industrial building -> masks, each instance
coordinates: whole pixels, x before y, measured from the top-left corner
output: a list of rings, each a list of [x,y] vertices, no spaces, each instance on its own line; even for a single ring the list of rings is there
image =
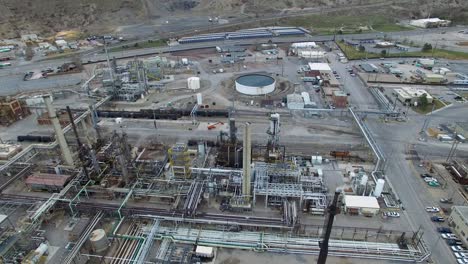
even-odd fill
[[[364,64],[360,64],[359,67],[364,71],[368,73],[375,73],[379,72],[379,68],[375,65],[371,63],[362,63]]]
[[[343,204],[345,212],[352,215],[356,215],[360,214],[372,216],[379,214],[380,207],[376,197],[368,196],[345,195],[344,194]]]
[[[34,173],[26,178],[24,182],[30,190],[35,191],[47,190],[48,191],[61,191],[70,180],[72,176],[70,175],[53,174],[43,173]]]
[[[427,99],[428,104],[433,102],[433,98],[426,90],[409,87],[400,87],[402,88],[394,89],[394,93],[397,97],[399,101],[406,104],[407,103],[414,104],[414,103],[419,101],[420,97],[425,94]]]
[[[309,70],[312,71],[318,71],[323,74],[323,73],[330,74],[332,73],[332,70],[328,63],[314,63],[310,62],[309,64],[308,62]]]
[[[468,206],[452,206],[450,215],[448,219],[449,225],[465,245],[468,243]]]
[[[287,97],[287,106],[289,109],[296,110],[303,109],[304,107],[304,101],[303,97],[299,94],[288,94]]]
[[[426,83],[437,84],[435,83],[439,84],[445,82],[446,82],[446,80],[444,76],[439,74],[425,74],[424,73],[423,78]]]
[[[346,108],[348,104],[347,98],[347,94],[342,91],[336,90],[332,92],[332,98],[333,106],[339,108]]]
[[[436,60],[432,59],[421,58],[417,60],[417,64],[416,65],[425,69],[431,70],[434,66],[435,65],[435,61]]]
[[[25,101],[7,97],[0,97],[0,125],[8,126],[19,120],[20,120],[30,115],[30,111],[27,106]]]

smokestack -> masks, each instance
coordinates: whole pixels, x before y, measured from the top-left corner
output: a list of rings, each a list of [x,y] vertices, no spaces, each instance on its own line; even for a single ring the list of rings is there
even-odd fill
[[[249,197],[251,194],[251,138],[250,131],[251,133],[250,123],[246,123],[245,126],[243,138],[243,170],[242,191],[243,195]]]
[[[235,120],[234,118],[230,118],[229,121],[229,127],[230,139],[231,143],[235,143],[236,139],[236,131]]]
[[[70,166],[74,166],[73,158],[66,140],[58,118],[56,114],[56,112],[51,102],[51,95],[47,95],[43,97],[49,116],[53,125],[57,140],[61,149],[62,155],[64,160],[66,164]]]

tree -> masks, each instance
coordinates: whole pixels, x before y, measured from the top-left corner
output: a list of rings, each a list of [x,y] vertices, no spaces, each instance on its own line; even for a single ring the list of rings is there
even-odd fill
[[[419,105],[423,108],[424,108],[428,105],[427,94],[425,93],[419,97]]]
[[[386,56],[387,52],[386,50],[382,50],[381,53],[382,56]]]
[[[359,47],[359,51],[361,52],[365,52],[365,47],[361,45]]]
[[[432,50],[432,45],[428,43],[425,43],[423,46],[422,51],[425,52]]]

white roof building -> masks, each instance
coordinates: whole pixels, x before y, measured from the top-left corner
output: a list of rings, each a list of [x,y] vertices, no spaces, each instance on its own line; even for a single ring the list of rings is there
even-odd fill
[[[311,71],[316,70],[322,72],[328,73],[332,71],[331,68],[328,63],[308,63],[309,67]]]
[[[296,43],[292,43],[291,47],[294,48],[298,49],[299,48],[316,48],[317,46],[318,45],[314,42],[300,42]]]
[[[343,200],[345,208],[345,211],[352,214],[367,214],[374,215],[378,213],[380,209],[380,207],[376,197],[370,196],[345,195]]]
[[[303,97],[299,94],[288,94],[287,97],[287,106],[289,109],[296,110],[304,109],[304,102]]]
[[[299,57],[306,58],[311,58],[320,59],[324,57],[326,53],[323,51],[319,51],[303,50],[299,50],[298,55]]]
[[[412,20],[410,21],[410,25],[417,27],[425,28],[436,27],[440,27],[449,26],[451,22],[452,21],[446,20],[442,20],[438,18],[428,18],[426,19],[422,19]]]
[[[413,103],[417,101],[423,94],[426,94],[426,96],[428,103],[432,103],[433,102],[433,98],[427,91],[423,89],[419,89],[411,87],[402,87],[399,89],[394,89],[394,91],[398,97],[398,99],[402,102],[406,103],[407,102]]]
[[[61,39],[59,39],[55,41],[55,43],[57,46],[62,48],[63,47],[68,46],[68,44],[65,40]]]

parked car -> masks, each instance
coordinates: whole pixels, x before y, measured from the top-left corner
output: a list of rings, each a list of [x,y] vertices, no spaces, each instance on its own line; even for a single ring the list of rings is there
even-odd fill
[[[424,178],[428,177],[433,178],[433,176],[429,174],[425,173],[420,175],[422,176],[420,177]]]
[[[432,213],[436,213],[440,212],[440,209],[437,207],[426,207],[426,211]]]
[[[449,246],[463,245],[462,241],[458,239],[447,239],[446,241]]]
[[[456,237],[457,236],[451,233],[442,233],[441,236],[442,238],[447,239],[459,239]],[[436,215],[435,217],[437,217]]]
[[[429,186],[434,187],[439,187],[440,185],[441,184],[437,181],[431,181],[427,183]]]
[[[461,246],[452,246],[450,247],[452,251],[456,252],[465,250],[465,248]]]
[[[462,264],[467,264],[468,262],[468,258],[457,258],[457,263]]]
[[[454,254],[456,258],[468,258],[468,254],[461,252],[455,252]]]
[[[351,74],[350,73],[351,77],[356,77],[356,74],[352,73]]]
[[[437,181],[438,180],[432,177],[426,177],[425,176],[424,181],[427,182]]]
[[[451,229],[447,227],[438,227],[437,230],[439,233],[452,233]]]
[[[431,219],[433,222],[445,222],[445,219],[443,217],[437,216],[432,216]]]
[[[449,204],[453,203],[452,198],[441,198],[440,201],[441,203],[445,203]]]
[[[400,214],[396,212],[388,212],[387,215],[388,217],[392,217],[396,218],[400,217]]]

